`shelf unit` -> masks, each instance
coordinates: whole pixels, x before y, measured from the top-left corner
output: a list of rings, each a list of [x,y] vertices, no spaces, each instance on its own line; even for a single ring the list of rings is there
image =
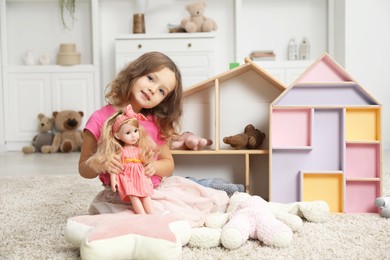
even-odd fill
[[[349,75],[329,55],[325,54],[306,70],[300,78],[272,103],[271,114],[271,143],[270,157],[271,173],[270,184],[271,190],[270,197],[272,201],[285,202],[323,200],[327,201],[332,212],[356,213],[361,212],[377,212],[373,202],[381,193],[381,104],[374,98]]]
[[[184,115],[186,118],[186,106],[199,106],[195,110],[200,112],[197,116],[192,114],[188,116],[192,122],[196,117],[208,114],[211,117],[202,119],[202,123],[209,129],[208,133],[213,141],[213,145],[210,149],[197,151],[179,150],[172,151],[176,161],[179,155],[186,155],[190,156],[203,155],[211,155],[209,156],[221,155],[225,156],[234,155],[243,156],[244,160],[245,178],[245,183],[246,191],[253,193],[255,186],[251,182],[251,174],[260,175],[265,184],[268,178],[268,165],[263,165],[255,169],[254,164],[257,160],[251,156],[268,156],[269,152],[268,144],[269,112],[270,103],[285,90],[286,86],[280,81],[248,59],[245,59],[245,63],[235,68],[192,86],[184,91]],[[246,113],[248,122],[254,123],[255,127],[266,132],[266,139],[263,143],[261,149],[251,150],[234,150],[229,146],[224,144],[222,140],[224,136],[235,134],[244,131],[238,126],[237,121],[226,119],[233,118],[238,118],[252,103],[260,113]],[[226,104],[225,100],[229,100],[228,95],[234,95],[237,101],[236,104]],[[264,190],[262,196],[266,198],[268,195],[268,190]],[[199,99],[199,103],[194,102],[197,96]],[[242,96],[247,92],[247,96]]]
[[[89,116],[100,104],[100,95],[102,91],[99,86],[100,77],[99,72],[98,17],[98,0],[87,0],[77,1],[74,25],[71,30],[63,29],[58,1],[42,0],[0,0],[1,50],[2,77],[4,101],[3,107],[4,111],[4,122],[8,122],[4,134],[6,146],[6,150],[19,150],[23,146],[30,143],[36,132],[36,115],[41,112],[49,116],[55,111],[70,109],[84,112],[84,123]],[[69,66],[55,65],[60,43],[76,43],[76,51],[81,53],[81,64]],[[28,49],[33,49],[36,62],[36,65],[24,65],[23,55]],[[42,55],[48,55],[51,61],[49,65],[40,65],[38,61]],[[42,35],[49,35],[52,37],[42,37]],[[39,27],[39,34],[35,33]]]

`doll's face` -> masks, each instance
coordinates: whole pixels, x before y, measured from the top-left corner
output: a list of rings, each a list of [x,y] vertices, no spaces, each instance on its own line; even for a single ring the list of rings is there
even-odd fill
[[[126,144],[129,145],[136,145],[140,137],[140,133],[139,129],[128,122],[128,123],[123,124],[120,128],[118,132],[114,134],[115,138],[122,141]]]

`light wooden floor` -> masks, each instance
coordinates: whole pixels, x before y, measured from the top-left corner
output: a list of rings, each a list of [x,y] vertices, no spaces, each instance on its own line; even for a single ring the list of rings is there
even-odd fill
[[[32,176],[56,174],[78,174],[78,165],[79,153],[77,152],[65,154],[62,153],[48,154],[35,153],[26,155],[21,152],[2,152],[0,155],[0,176]],[[383,157],[382,164],[383,173],[387,173],[390,172],[390,150],[386,150],[382,152]]]
[[[44,154],[40,153],[28,154],[26,155],[21,152],[4,152],[0,154],[0,176],[37,176],[41,175],[64,174],[78,174],[78,164],[79,154],[78,152],[63,154],[64,153]]]

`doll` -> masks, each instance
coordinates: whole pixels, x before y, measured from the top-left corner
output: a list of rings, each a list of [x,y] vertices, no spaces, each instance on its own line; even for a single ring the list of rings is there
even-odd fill
[[[90,158],[88,163],[98,172],[104,171],[108,169],[108,164],[117,153],[121,155],[124,168],[123,172],[116,174],[110,174],[111,188],[115,193],[116,190],[123,201],[131,201],[135,214],[151,214],[153,211],[151,197],[153,186],[149,177],[144,174],[144,165],[147,165],[154,157],[154,152],[156,149],[156,145],[138,121],[148,120],[141,114],[135,113],[129,104],[124,111],[117,112],[106,121],[103,127],[102,135],[98,143],[97,152]]]

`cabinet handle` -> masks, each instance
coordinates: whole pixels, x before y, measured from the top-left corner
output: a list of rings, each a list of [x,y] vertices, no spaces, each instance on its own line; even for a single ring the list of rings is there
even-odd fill
[[[192,47],[192,44],[190,43],[188,43],[188,46],[187,44],[188,48]]]
[[[142,44],[138,44],[138,49],[141,49],[142,48]]]

